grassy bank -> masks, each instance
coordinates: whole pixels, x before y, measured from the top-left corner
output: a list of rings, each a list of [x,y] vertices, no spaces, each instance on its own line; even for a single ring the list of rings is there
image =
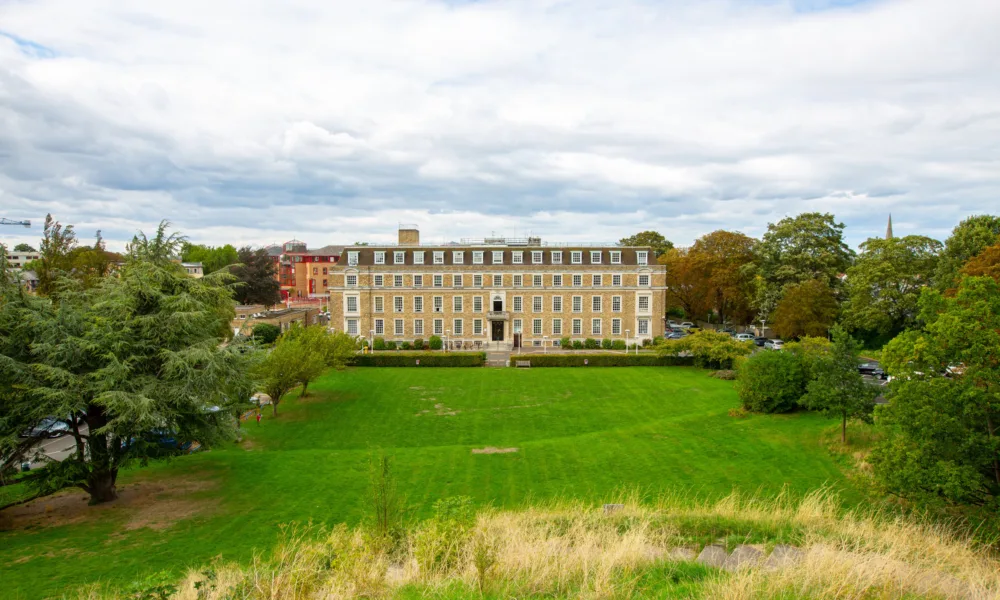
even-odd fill
[[[337,527],[316,537],[301,529],[289,529],[275,548],[244,563],[222,562],[197,568],[167,585],[175,599],[206,600],[229,598],[666,598],[759,599],[910,598],[1000,598],[1000,562],[963,537],[937,525],[884,513],[842,509],[841,501],[823,490],[795,500],[787,496],[765,499],[733,494],[712,503],[683,496],[664,497],[652,504],[623,499],[624,507],[613,513],[579,503],[558,504],[515,511],[484,511],[468,519],[446,513],[413,527],[389,543],[366,528]],[[706,566],[693,558],[708,543],[750,545],[765,556],[780,544],[799,549],[791,560],[758,563],[735,569]],[[79,592],[79,598],[130,597],[148,581],[126,591],[99,587]]]
[[[96,581],[126,581],[164,570],[175,576],[214,559],[249,561],[256,551],[266,551],[280,542],[282,523],[311,523],[328,527],[360,521],[369,455],[378,447],[393,457],[410,519],[430,517],[434,501],[451,496],[468,495],[478,507],[512,509],[558,499],[604,503],[620,489],[636,489],[652,498],[667,490],[683,490],[716,500],[736,489],[772,497],[785,489],[798,495],[828,484],[841,491],[846,506],[860,499],[821,439],[823,431],[835,423],[812,413],[734,418],[727,413],[739,404],[731,382],[714,379],[698,368],[622,368],[610,369],[400,369],[360,368],[326,375],[310,387],[310,398],[288,398],[274,419],[267,410],[262,424],[247,423],[243,442],[122,474],[122,499],[105,507],[88,507],[81,494],[69,492],[0,514],[0,597],[40,598]]]

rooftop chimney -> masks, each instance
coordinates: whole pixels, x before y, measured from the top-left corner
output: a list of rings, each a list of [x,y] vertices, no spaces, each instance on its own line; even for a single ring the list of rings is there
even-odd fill
[[[418,246],[420,242],[419,237],[419,230],[417,225],[413,224],[400,224],[398,232],[398,245],[403,246]]]

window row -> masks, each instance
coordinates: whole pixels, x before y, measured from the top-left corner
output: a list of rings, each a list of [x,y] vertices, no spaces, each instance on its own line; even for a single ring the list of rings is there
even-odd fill
[[[359,313],[360,296],[346,296],[345,313]],[[637,313],[649,313],[651,304],[651,296],[643,295],[637,297]],[[372,313],[386,313],[386,302],[384,296],[373,296],[372,301]],[[604,298],[600,296],[590,296],[590,312],[603,312],[605,308]],[[450,311],[457,313],[464,312],[465,305],[464,296],[452,296]],[[517,313],[525,312],[524,296],[513,296],[510,306],[511,311]],[[406,312],[405,297],[395,296],[391,298],[393,312],[399,313]],[[531,312],[544,312],[544,296],[532,296],[530,300]],[[412,296],[411,301],[411,311],[417,313],[424,312],[424,296]],[[432,296],[431,310],[436,313],[444,312],[445,301],[443,296]],[[583,312],[584,296],[571,296],[571,311],[575,313]],[[563,296],[551,296],[550,301],[550,310],[557,313],[563,311]],[[623,308],[623,296],[611,296],[610,308],[611,312],[621,312]],[[484,296],[472,296],[472,312],[484,312]]]
[[[368,332],[361,332],[359,328],[359,319],[347,319],[346,330],[350,335],[403,336],[409,335],[418,336],[428,335],[449,336],[486,336],[486,322],[482,319],[471,319],[471,329],[466,330],[465,319],[431,319],[425,325],[425,319],[412,319],[411,328],[407,332],[405,319],[373,319],[372,329]],[[536,318],[528,321],[529,331],[524,331],[525,323],[520,319],[514,319],[511,326],[513,334],[529,334],[533,336],[551,335],[556,337],[588,335],[599,336],[631,336],[631,330],[623,328],[623,320],[619,318],[610,319],[607,328],[604,319],[594,318],[587,320],[578,318],[566,320],[559,318],[550,319],[547,328],[544,319]],[[650,332],[650,319],[637,319],[637,336],[648,336]]]
[[[544,251],[512,251],[496,250],[492,251],[476,250],[472,251],[457,250],[451,251],[451,263],[456,265],[465,264],[466,254],[471,254],[471,264],[488,264],[484,261],[488,255],[492,264],[504,264],[504,252],[510,252],[510,264],[544,264]],[[585,251],[579,250],[567,251],[549,251],[550,257],[549,264],[563,264],[565,254],[569,254],[569,264],[584,264],[585,255],[589,260],[588,264],[604,264],[604,251],[599,250]],[[412,264],[445,264],[446,251],[434,251],[412,250]],[[401,265],[406,264],[406,250],[386,251],[376,250],[374,254],[374,265],[392,264]],[[613,250],[607,252],[609,264],[622,264],[622,251]],[[356,266],[359,261],[360,251],[347,251],[347,265]],[[648,251],[636,251],[637,265],[648,265]]]
[[[426,275],[416,274],[412,276],[412,287],[424,287],[426,281],[429,287],[446,287],[446,282],[450,282],[451,287],[463,287],[471,276],[471,287],[483,287],[485,282],[491,282],[493,287],[504,287],[502,274],[485,275],[481,274],[453,274],[449,275],[441,274]],[[550,287],[564,287],[564,282],[573,287],[583,287],[586,276],[579,274],[565,276],[561,274],[551,274],[549,278]],[[544,287],[543,274],[524,275],[515,273],[511,278],[512,287]],[[613,288],[622,286],[622,274],[609,275],[592,274],[586,280],[590,286],[598,287],[610,284]],[[404,287],[404,275],[374,274],[372,278],[373,287]],[[638,287],[649,287],[651,282],[649,274],[639,274],[637,280]],[[345,281],[346,287],[358,287],[358,274],[347,274]]]

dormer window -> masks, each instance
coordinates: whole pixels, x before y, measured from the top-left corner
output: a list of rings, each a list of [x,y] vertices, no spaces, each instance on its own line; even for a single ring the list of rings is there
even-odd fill
[[[492,251],[492,264],[503,264],[503,251]]]
[[[637,263],[639,265],[648,265],[648,251],[636,251]]]
[[[386,252],[382,251],[376,251],[374,254],[374,263],[377,265],[381,265],[385,264]]]
[[[359,252],[355,251],[348,251],[348,266],[357,266],[358,262]]]
[[[405,264],[405,251],[395,251],[393,254],[394,260],[394,264]]]
[[[414,251],[413,254],[414,264],[418,264],[420,265],[424,264],[424,251]]]
[[[473,251],[473,264],[483,264],[484,258],[484,251]]]
[[[444,264],[444,251],[433,251],[433,264],[440,265]]]

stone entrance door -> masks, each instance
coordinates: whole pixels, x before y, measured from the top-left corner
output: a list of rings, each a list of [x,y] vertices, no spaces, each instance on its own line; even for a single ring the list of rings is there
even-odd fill
[[[504,321],[491,321],[491,341],[504,341]]]

